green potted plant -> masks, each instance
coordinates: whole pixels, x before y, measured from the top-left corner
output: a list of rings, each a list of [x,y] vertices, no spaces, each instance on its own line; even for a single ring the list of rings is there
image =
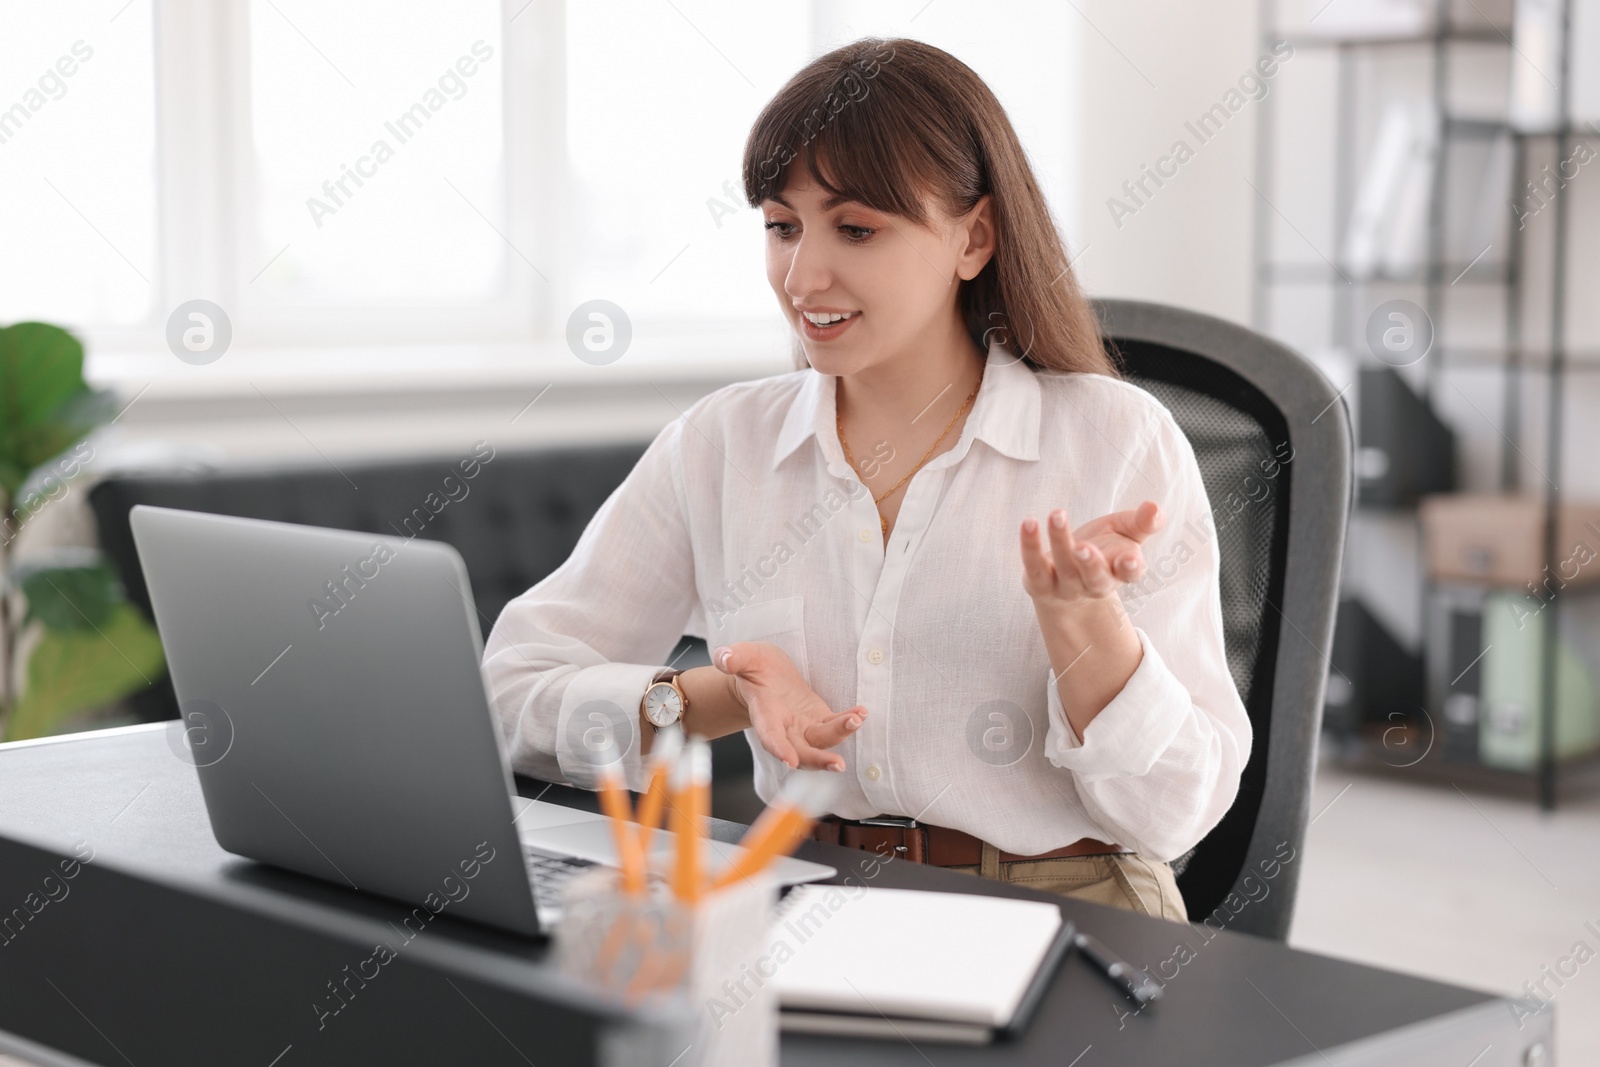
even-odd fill
[[[136,607],[128,602],[114,570],[97,550],[58,548],[17,556],[18,536],[37,514],[74,491],[74,482],[94,454],[89,434],[113,415],[114,397],[107,391],[90,389],[83,376],[83,346],[74,336],[57,326],[28,322],[0,328],[0,740],[17,740],[59,732],[72,716],[111,704],[159,679],[166,671],[159,637]]]

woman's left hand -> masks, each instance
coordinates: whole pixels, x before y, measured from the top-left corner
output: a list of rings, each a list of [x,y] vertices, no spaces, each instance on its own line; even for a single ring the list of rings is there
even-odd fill
[[[1154,501],[1146,500],[1138,508],[1097,517],[1073,532],[1064,508],[1051,512],[1043,526],[1031,517],[1023,522],[1020,533],[1025,589],[1037,604],[1081,602],[1114,596],[1120,584],[1137,580],[1146,570],[1141,544],[1165,524],[1165,515]]]

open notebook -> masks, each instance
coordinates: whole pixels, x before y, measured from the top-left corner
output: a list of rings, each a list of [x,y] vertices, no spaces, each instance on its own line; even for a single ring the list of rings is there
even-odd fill
[[[783,900],[773,934],[774,978],[783,1030],[980,1043],[1022,1031],[1071,943],[1075,928],[1052,903],[986,896],[865,887],[812,885],[797,887]]]

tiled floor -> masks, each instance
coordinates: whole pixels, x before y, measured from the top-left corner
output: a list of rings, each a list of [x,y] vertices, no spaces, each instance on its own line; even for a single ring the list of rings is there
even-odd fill
[[[1542,968],[1570,955],[1579,940],[1600,952],[1600,940],[1583,928],[1587,920],[1600,927],[1600,794],[1568,801],[1552,816],[1541,815],[1529,801],[1496,797],[1396,775],[1378,777],[1329,763],[1318,773],[1296,918],[1290,940],[1294,946],[1506,994],[1520,993],[1523,982],[1539,980]],[[1556,991],[1558,1063],[1570,1067],[1600,1063],[1600,960],[1599,956]],[[0,1067],[32,1067],[1,1054]]]

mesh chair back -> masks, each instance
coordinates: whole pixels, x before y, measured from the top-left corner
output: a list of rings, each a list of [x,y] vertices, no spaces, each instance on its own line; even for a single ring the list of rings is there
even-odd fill
[[[1284,939],[1289,931],[1305,829],[1351,487],[1351,442],[1347,412],[1327,380],[1298,354],[1252,331],[1197,313],[1140,302],[1108,300],[1097,303],[1108,347],[1131,381],[1152,393],[1169,409],[1194,448],[1217,529],[1220,558],[1220,597],[1228,666],[1253,725],[1253,745],[1234,804],[1218,826],[1176,868],[1191,920]]]

